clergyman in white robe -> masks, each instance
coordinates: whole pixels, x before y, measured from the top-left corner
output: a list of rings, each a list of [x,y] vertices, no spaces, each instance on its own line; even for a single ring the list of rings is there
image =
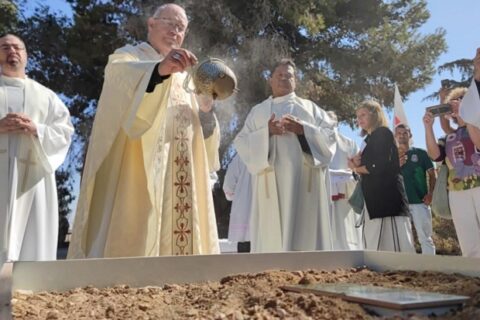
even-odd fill
[[[460,105],[460,112],[459,110],[460,115],[465,122],[474,126],[480,129],[480,81],[475,81],[475,79],[472,79],[470,86],[467,92],[463,98]]]
[[[182,88],[186,73],[173,73],[148,94],[146,90],[156,66],[164,57],[146,42],[135,46],[126,45],[111,55],[105,71],[105,80],[96,115],[85,164],[68,258],[180,255],[219,253],[217,229],[212,196],[209,184],[209,171],[218,168],[219,129],[217,125],[211,136],[204,140],[196,97]]]
[[[270,97],[253,108],[247,117],[244,127],[235,139],[234,145],[252,176],[252,215],[250,221],[250,232],[252,252],[273,252],[297,250],[332,250],[331,224],[329,210],[329,195],[328,166],[335,151],[335,142],[334,123],[325,112],[311,101],[297,97],[295,93],[292,93],[274,98]],[[286,115],[292,116],[303,125],[304,135],[311,153],[303,152],[298,136],[290,132],[280,135],[269,136],[268,122],[273,113],[278,120]]]
[[[251,214],[252,196],[251,176],[247,169],[247,168],[237,153],[233,158],[227,169],[224,180],[223,189],[227,200],[232,201],[229,223],[228,234],[228,240],[232,242],[239,242],[250,241],[249,230],[249,223]]]
[[[351,170],[348,167],[348,158],[351,158],[358,153],[359,149],[355,142],[347,137],[338,132],[338,128],[335,128],[337,145],[335,154],[329,167],[330,171],[332,205],[331,203],[332,220],[333,246],[334,250],[358,250],[363,249],[361,228],[356,226],[359,218],[352,209],[348,202],[349,198],[355,189],[356,183]]]
[[[2,75],[0,79],[0,119],[4,118],[8,113],[24,113],[34,122],[37,129],[37,136],[18,133],[0,133],[0,248],[5,259],[12,260],[32,261],[37,260],[56,260],[58,229],[58,204],[55,171],[63,162],[70,146],[73,129],[68,110],[63,103],[54,92],[31,79],[9,77]]]

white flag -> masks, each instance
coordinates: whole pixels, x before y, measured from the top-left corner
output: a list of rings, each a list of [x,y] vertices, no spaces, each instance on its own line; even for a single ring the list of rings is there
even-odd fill
[[[404,125],[408,126],[408,122],[405,113],[403,104],[402,99],[399,92],[398,86],[395,84],[394,105],[393,129],[400,124],[404,124]]]
[[[480,128],[480,98],[478,90],[473,78],[471,84],[467,92],[463,98],[460,105],[460,110],[459,112],[461,117],[465,122],[473,125]]]

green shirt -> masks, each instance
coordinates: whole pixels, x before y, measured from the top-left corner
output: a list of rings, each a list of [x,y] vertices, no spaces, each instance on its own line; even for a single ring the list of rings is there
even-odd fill
[[[404,179],[404,183],[409,204],[416,204],[423,203],[424,196],[428,193],[427,176],[427,171],[433,168],[433,163],[425,150],[412,147],[407,151],[407,161],[401,168],[401,172]]]

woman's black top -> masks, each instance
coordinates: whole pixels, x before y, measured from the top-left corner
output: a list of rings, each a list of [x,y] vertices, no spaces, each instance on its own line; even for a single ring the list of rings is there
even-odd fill
[[[361,180],[363,192],[370,219],[380,218],[392,216],[405,216],[409,215],[408,203],[402,177],[400,171],[398,151],[393,134],[387,127],[379,127],[373,131],[370,135],[365,138],[366,145],[362,152],[361,164],[366,166],[369,173],[362,175]]]

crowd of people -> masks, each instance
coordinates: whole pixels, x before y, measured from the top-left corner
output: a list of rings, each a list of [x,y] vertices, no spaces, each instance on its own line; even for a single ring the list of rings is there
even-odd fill
[[[453,112],[440,116],[446,136],[437,141],[433,131],[434,115],[428,111],[424,117],[427,151],[411,146],[411,130],[404,123],[390,130],[381,105],[373,100],[363,101],[356,109],[357,124],[364,139],[361,147],[338,131],[338,116],[295,94],[297,68],[291,59],[281,59],[271,69],[269,81],[272,95],[252,108],[233,144],[237,153],[227,170],[224,187],[226,198],[233,201],[230,218],[229,239],[240,244],[250,243],[247,251],[269,252],[320,250],[380,250],[415,253],[412,224],[416,230],[423,254],[435,254],[430,206],[436,181],[433,161],[447,164],[450,209],[463,255],[480,258],[480,48],[474,60],[474,75],[471,87],[445,90],[444,102],[451,106]],[[182,47],[188,22],[185,10],[174,3],[159,6],[148,20],[148,38],[145,42],[120,48],[110,55],[86,156],[68,258],[92,258],[171,255],[212,254],[221,252],[210,185],[210,173],[219,169],[220,132],[213,106],[213,98],[207,95],[198,95],[184,88],[186,70],[197,63],[196,55]],[[58,228],[58,207],[54,173],[64,160],[70,144],[73,129],[68,110],[55,93],[26,76],[27,48],[20,37],[9,34],[0,37],[0,182],[0,246],[4,260],[55,260]],[[354,212],[348,200],[356,193],[364,201],[358,212]]]

